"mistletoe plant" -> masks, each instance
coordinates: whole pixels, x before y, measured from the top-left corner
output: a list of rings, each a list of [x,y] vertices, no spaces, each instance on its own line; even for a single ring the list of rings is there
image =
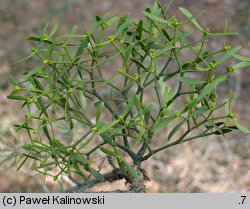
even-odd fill
[[[85,189],[97,183],[107,181],[111,182],[123,178],[132,186],[129,191],[138,192],[145,191],[144,181],[149,179],[141,164],[157,153],[179,144],[195,139],[212,135],[223,135],[236,129],[249,133],[249,130],[237,122],[236,115],[231,112],[232,92],[228,92],[228,100],[224,102],[218,99],[218,92],[217,87],[227,81],[229,74],[239,69],[250,65],[249,58],[235,54],[240,50],[241,46],[231,47],[223,42],[216,50],[208,51],[207,44],[212,37],[234,35],[225,28],[223,33],[213,33],[199,24],[196,17],[184,8],[178,8],[184,17],[178,20],[176,16],[168,17],[168,8],[164,9],[159,2],[155,2],[152,8],[148,8],[144,11],[145,19],[137,22],[126,15],[109,18],[109,13],[102,16],[96,16],[96,22],[90,30],[81,35],[77,34],[75,26],[68,35],[54,37],[58,27],[57,23],[50,31],[48,22],[44,27],[40,36],[30,36],[28,39],[34,42],[31,55],[21,61],[36,57],[37,67],[24,73],[23,81],[19,82],[9,78],[14,87],[8,98],[22,101],[22,108],[26,108],[27,112],[23,122],[17,126],[17,130],[25,129],[30,141],[22,146],[24,159],[19,168],[29,159],[36,162],[34,170],[48,176],[53,176],[56,181],[63,173],[69,176],[79,175],[85,181],[82,185]],[[62,135],[58,134],[57,127],[62,124],[75,132],[81,131],[81,137],[64,140]],[[108,156],[108,160],[113,169],[110,173],[104,173],[95,166],[102,167],[104,156]],[[235,65],[225,67],[221,64],[233,56],[242,61]],[[161,133],[162,143],[155,142]]]

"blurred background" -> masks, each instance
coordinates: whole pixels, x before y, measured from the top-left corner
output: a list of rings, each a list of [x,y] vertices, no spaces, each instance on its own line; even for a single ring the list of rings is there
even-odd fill
[[[18,148],[24,136],[16,134],[14,125],[22,121],[23,113],[18,103],[5,99],[12,88],[7,79],[11,74],[18,80],[24,71],[32,67],[32,62],[22,63],[9,67],[8,64],[30,54],[30,42],[26,40],[27,36],[40,34],[42,25],[49,20],[51,24],[60,23],[59,33],[64,34],[68,33],[73,25],[78,25],[78,33],[85,33],[95,21],[95,14],[103,15],[108,12],[113,16],[129,13],[131,17],[137,19],[142,18],[144,9],[153,5],[154,1],[150,0],[74,0],[0,0],[0,192],[54,192],[59,191],[58,185],[52,180],[43,181],[42,177],[33,172],[29,164],[17,172],[16,161],[22,152]],[[250,136],[236,132],[225,137],[212,136],[205,139],[183,144],[161,153],[142,165],[151,179],[147,184],[147,192],[250,192]],[[239,35],[229,37],[227,41],[232,45],[242,45],[241,55],[250,56],[250,0],[174,0],[170,11],[171,15],[179,14],[178,7],[182,6],[195,13],[207,10],[199,22],[214,32],[222,32],[224,25],[224,20],[228,18],[230,31],[238,31]],[[250,128],[250,75],[250,69],[245,69],[234,74],[233,81],[233,87],[236,101],[233,105],[234,110],[238,115],[240,122]],[[159,1],[166,7],[170,0]],[[216,47],[216,39],[210,47]],[[104,190],[109,186],[103,185]]]

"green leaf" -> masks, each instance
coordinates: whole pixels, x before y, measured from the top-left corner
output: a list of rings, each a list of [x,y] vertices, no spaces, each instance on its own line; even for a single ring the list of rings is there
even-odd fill
[[[59,24],[57,24],[59,23],[55,24],[50,33],[48,37],[48,39],[52,37],[56,32],[58,30]]]
[[[221,33],[208,33],[209,36],[225,36],[232,35],[236,35],[239,33],[235,32],[225,32]]]
[[[143,135],[144,135],[145,131],[145,128],[143,127],[141,127],[138,135],[137,136],[134,146],[135,148],[141,140]]]
[[[158,57],[164,53],[176,47],[174,46],[167,46],[162,49],[156,51],[156,53],[155,57]]]
[[[183,120],[175,126],[171,131],[168,136],[168,142],[180,128],[186,121],[187,120]]]
[[[233,129],[228,127],[222,127],[224,128],[219,128],[219,130],[214,133],[217,135],[225,135],[223,134],[228,133],[232,131],[233,131]]]
[[[159,1],[156,1],[157,4],[159,9],[160,9],[161,13],[165,20],[166,18],[167,20],[166,13],[163,7]]]
[[[231,67],[235,70],[242,69],[250,66],[250,61],[246,62],[241,62]]]
[[[32,144],[24,144],[22,147],[24,150],[29,151],[33,150],[34,149],[34,145]]]
[[[165,29],[161,29],[163,34],[169,42],[173,42],[172,41],[170,37]]]
[[[122,32],[130,26],[128,25],[130,25],[135,21],[132,19],[128,21],[124,21],[122,25],[119,27],[114,35],[116,37]]]
[[[10,83],[14,86],[18,86],[20,84],[11,76],[9,76],[8,79]]]
[[[48,29],[49,23],[49,21],[47,21],[44,25],[42,31],[41,37],[43,38],[46,34]]]
[[[102,134],[103,133],[111,128],[121,120],[118,119],[116,120],[115,120],[103,126],[98,130],[98,134]]]
[[[184,83],[187,84],[202,84],[206,82],[207,81],[196,79],[197,78],[185,77],[178,77],[177,80],[179,80],[179,81]]]
[[[45,134],[50,141],[51,141],[51,137],[50,137],[49,133],[46,122],[43,120],[42,123],[42,127]]]
[[[44,68],[44,66],[42,65],[38,67],[37,67],[34,69],[30,71],[26,74],[25,75],[26,80],[27,79],[34,75],[38,72]]]
[[[240,47],[242,46],[238,46],[230,50],[219,59],[216,61],[214,65],[216,66],[227,60],[229,58],[233,56],[231,55],[233,55],[242,48]]]
[[[127,63],[128,60],[131,52],[134,46],[134,43],[130,43],[126,50],[125,54],[123,58],[123,67],[126,67]]]
[[[172,116],[173,117],[168,117],[164,118],[159,121],[158,121],[151,127],[150,131],[154,132],[155,131],[158,129],[163,128],[161,127],[166,127],[167,125],[168,124],[174,119],[176,118]]]
[[[79,149],[82,149],[86,147],[94,138],[94,134],[95,135],[94,133],[88,140],[81,145]]]
[[[106,147],[100,146],[100,150],[106,154],[112,156],[117,157],[118,155],[114,152],[110,150],[105,148]]]
[[[139,40],[143,39],[142,38],[143,25],[143,21],[141,20],[140,20],[137,26],[137,30],[136,31],[139,37]]]
[[[235,120],[233,120],[234,123],[236,127],[244,133],[249,134],[250,134],[250,129],[249,129],[245,127]]]
[[[102,182],[104,181],[104,176],[99,173],[99,172],[94,169],[90,167],[89,166],[87,170],[98,180]]]
[[[136,65],[146,70],[148,69],[139,61],[133,58],[131,58],[132,61],[136,63]]]
[[[98,28],[106,21],[109,15],[109,13],[107,13],[102,17],[101,18],[98,16],[96,16],[96,19],[97,21],[94,25],[92,29],[92,33],[95,33]]]
[[[146,11],[143,12],[145,16],[146,16],[150,19],[156,22],[163,23],[164,24],[168,24],[168,21],[157,16]]]
[[[139,42],[138,42],[143,51],[148,55],[150,55],[150,54],[147,48],[143,42],[144,41],[139,40]]]
[[[235,57],[235,58],[240,60],[244,62],[250,62],[250,57],[243,56],[241,55],[236,54],[232,56]]]
[[[135,95],[134,99],[135,101],[135,105],[138,112],[140,116],[141,119],[142,117],[142,109],[140,101],[138,95]]]
[[[27,99],[27,98],[22,96],[16,95],[8,95],[7,98],[10,99],[17,100],[21,100],[26,101]]]
[[[203,32],[204,31],[193,15],[187,10],[184,8],[180,7],[179,9],[187,18],[191,20],[191,21],[197,28]]]
[[[144,110],[143,108],[142,114],[145,114],[151,111],[153,108],[154,107],[153,104],[149,104]]]
[[[198,97],[196,98],[187,105],[184,109],[182,113],[183,113],[194,107],[195,105],[203,99],[216,88],[217,84],[217,82],[215,82],[213,83],[207,84],[201,91]]]
[[[138,179],[139,177],[138,173],[134,170],[135,169],[131,167],[133,166],[130,166],[127,162],[123,160],[123,163],[128,171],[131,175],[132,177]]]
[[[173,89],[169,89],[168,85],[166,83],[163,96],[163,101],[164,105],[168,103],[173,97],[174,94],[174,90]]]
[[[104,102],[99,102],[98,105],[96,113],[96,123],[98,123],[101,115],[103,111],[104,106]]]
[[[71,159],[75,161],[81,165],[88,165],[89,163],[89,161],[85,159],[78,153],[71,153],[70,158],[71,156]]]
[[[21,167],[22,167],[29,157],[27,155],[18,167],[17,170],[18,171],[19,171]]]
[[[86,37],[81,44],[78,49],[76,53],[75,58],[79,56],[83,53],[84,49],[86,49],[88,45],[89,41],[88,37]]]
[[[132,107],[135,103],[135,95],[128,103],[123,113],[122,114],[123,117],[125,117],[130,111]]]
[[[166,74],[166,75],[163,79],[163,81],[166,81],[173,77],[180,72],[178,71],[177,71],[170,73]]]
[[[208,111],[210,109],[205,105],[195,110],[191,115],[191,117],[195,117],[204,113]]]

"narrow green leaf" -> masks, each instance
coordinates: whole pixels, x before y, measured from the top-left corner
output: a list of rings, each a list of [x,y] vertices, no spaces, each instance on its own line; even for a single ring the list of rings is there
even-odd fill
[[[168,136],[168,142],[180,128],[186,121],[187,120],[183,120],[175,126],[171,131]]]
[[[233,120],[234,123],[237,128],[243,132],[247,134],[250,134],[250,129],[245,127],[235,120]]]
[[[191,20],[191,21],[197,28],[203,32],[203,29],[202,28],[195,18],[189,11],[184,8],[180,7],[179,9],[187,18]]]
[[[162,15],[164,18],[165,19],[167,19],[166,14],[166,13],[163,7],[159,1],[157,1],[157,3]]]
[[[27,99],[27,98],[22,96],[16,95],[8,95],[7,98],[10,99],[17,100],[21,100],[26,101]]]
[[[130,111],[132,107],[135,103],[135,95],[128,103],[123,113],[122,114],[123,117],[125,117]]]
[[[102,175],[97,171],[94,169],[90,167],[88,169],[91,174],[98,180],[102,182],[104,181],[104,179],[103,175]]]
[[[173,117],[168,117],[164,118],[157,122],[151,127],[150,131],[154,132],[155,131],[158,129],[163,128],[161,127],[166,127],[167,125],[168,124],[174,119],[176,118],[172,116]]]
[[[151,111],[153,108],[154,107],[153,104],[149,104],[144,110],[143,108],[142,114],[145,114]]]
[[[26,144],[22,146],[23,149],[27,151],[29,151],[33,150],[34,146],[33,144]]]
[[[150,55],[150,54],[147,48],[143,42],[144,41],[139,40],[139,42],[138,42],[143,51],[148,55]]]
[[[115,16],[113,17],[107,22],[108,26],[112,25],[113,24],[119,20],[121,18],[119,16]]]
[[[250,66],[250,61],[246,62],[241,62],[231,67],[235,70],[242,69]]]
[[[191,117],[195,117],[204,113],[208,111],[210,109],[208,107],[204,105],[204,106],[201,107],[195,110],[191,115]]]
[[[137,27],[136,31],[139,37],[139,40],[143,39],[142,38],[143,26],[143,22],[144,21],[140,20],[137,26]]]
[[[134,170],[135,169],[131,167],[133,166],[130,166],[127,162],[123,160],[123,164],[124,164],[127,170],[128,170],[132,177],[138,179],[139,177],[138,173]]]
[[[179,80],[179,81],[184,83],[187,84],[202,84],[206,82],[207,81],[196,79],[197,78],[185,77],[178,77],[177,80]]]
[[[78,49],[76,53],[75,58],[79,56],[83,53],[84,49],[86,49],[88,45],[89,41],[88,37],[86,37],[81,44]]]
[[[166,83],[163,95],[163,101],[164,105],[168,103],[173,97],[174,93],[174,90],[173,89],[169,89],[168,85]]]
[[[241,61],[246,62],[250,62],[250,57],[243,56],[241,55],[236,54],[232,56],[235,57],[235,58],[240,60]]]
[[[157,1],[155,1],[152,8],[152,14],[158,15],[159,13],[160,15],[160,9]]]
[[[142,117],[142,109],[140,101],[138,95],[137,95],[134,97],[135,101],[135,105],[138,112],[140,116],[141,119]]]
[[[89,161],[85,159],[78,153],[71,153],[70,158],[71,156],[71,159],[75,161],[81,165],[88,165]]]
[[[46,34],[48,29],[49,23],[49,21],[47,21],[44,25],[42,31],[41,37],[43,38]]]
[[[135,142],[134,147],[136,147],[141,140],[143,135],[144,135],[145,131],[146,130],[142,127],[141,127],[138,135]]]
[[[116,124],[121,120],[116,119],[118,120],[115,120],[103,126],[98,130],[98,134],[102,134],[103,133],[114,126]]]
[[[122,134],[122,130],[126,128],[126,125],[118,125],[115,127],[109,132],[110,136],[122,135],[120,134]]]
[[[104,102],[100,102],[99,104],[98,102],[98,105],[96,113],[96,123],[98,123],[101,115],[103,111],[104,106]]]
[[[92,33],[95,33],[100,26],[106,21],[107,21],[107,19],[109,15],[109,13],[106,13],[103,17],[99,17],[97,14],[96,19],[97,21],[92,28]]]
[[[201,91],[199,95],[199,96],[189,103],[183,111],[182,113],[183,113],[194,107],[195,105],[203,99],[216,88],[217,84],[217,82],[215,82],[213,83],[207,84]]]
[[[163,23],[164,24],[168,24],[168,21],[157,16],[146,11],[143,12],[145,16],[146,16],[150,19],[156,22]]]
[[[44,66],[42,65],[38,67],[37,67],[34,69],[30,71],[26,74],[25,75],[26,80],[27,79],[34,75],[38,72],[44,68]]]
[[[48,39],[52,37],[56,32],[58,30],[59,24],[57,24],[59,23],[55,24],[50,33],[48,37]]]
[[[131,25],[134,21],[133,19],[132,19],[128,21],[124,21],[122,25],[119,27],[114,35],[116,37]]]
[[[163,79],[164,82],[175,76],[175,75],[179,73],[179,71],[177,71],[170,73],[166,74],[166,75]]]
[[[242,46],[238,46],[230,50],[226,53],[219,59],[215,62],[215,66],[216,66],[227,60],[229,58],[233,56],[231,55],[233,55],[242,48],[240,47]]]
[[[95,135],[94,133],[88,140],[81,145],[79,149],[82,149],[86,147],[94,138],[94,134]]]
[[[148,69],[139,61],[133,58],[130,59],[135,63],[136,63],[136,65],[146,70]]]
[[[42,127],[45,134],[49,140],[50,142],[51,140],[51,139],[47,126],[46,122],[43,120],[42,123]]]
[[[128,60],[131,52],[134,46],[134,43],[130,43],[126,50],[125,54],[123,58],[123,67],[126,67],[127,63]]]
[[[223,36],[236,35],[239,33],[235,32],[224,32],[222,33],[208,33],[209,36]]]
[[[104,141],[105,143],[106,141],[109,145],[114,146],[114,142],[113,141],[111,136],[110,138],[110,135],[105,132],[101,133],[100,135]]]
[[[41,38],[36,36],[29,36],[28,35],[27,40],[37,41],[41,41]]]
[[[100,148],[101,151],[108,155],[112,156],[117,157],[117,154],[114,152],[102,146]]]
[[[226,127],[222,127],[224,128],[220,128],[218,132],[217,130],[215,133],[217,135],[225,135],[223,134],[228,133],[232,131],[233,131],[233,129]]]
[[[18,86],[20,84],[11,76],[9,76],[8,79],[10,83],[14,86]]]
[[[163,34],[169,42],[173,42],[172,41],[170,37],[165,29],[161,29]]]
[[[17,170],[18,171],[19,171],[21,167],[22,167],[29,157],[27,155],[18,167]]]
[[[174,46],[167,46],[162,49],[156,51],[156,55],[154,56],[158,57],[164,53],[176,47]]]

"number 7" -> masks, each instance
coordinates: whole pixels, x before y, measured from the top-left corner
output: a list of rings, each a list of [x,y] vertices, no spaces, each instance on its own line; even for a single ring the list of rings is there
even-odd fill
[[[244,202],[246,198],[246,196],[240,196],[244,199],[242,199],[242,203],[240,204],[244,204]]]

